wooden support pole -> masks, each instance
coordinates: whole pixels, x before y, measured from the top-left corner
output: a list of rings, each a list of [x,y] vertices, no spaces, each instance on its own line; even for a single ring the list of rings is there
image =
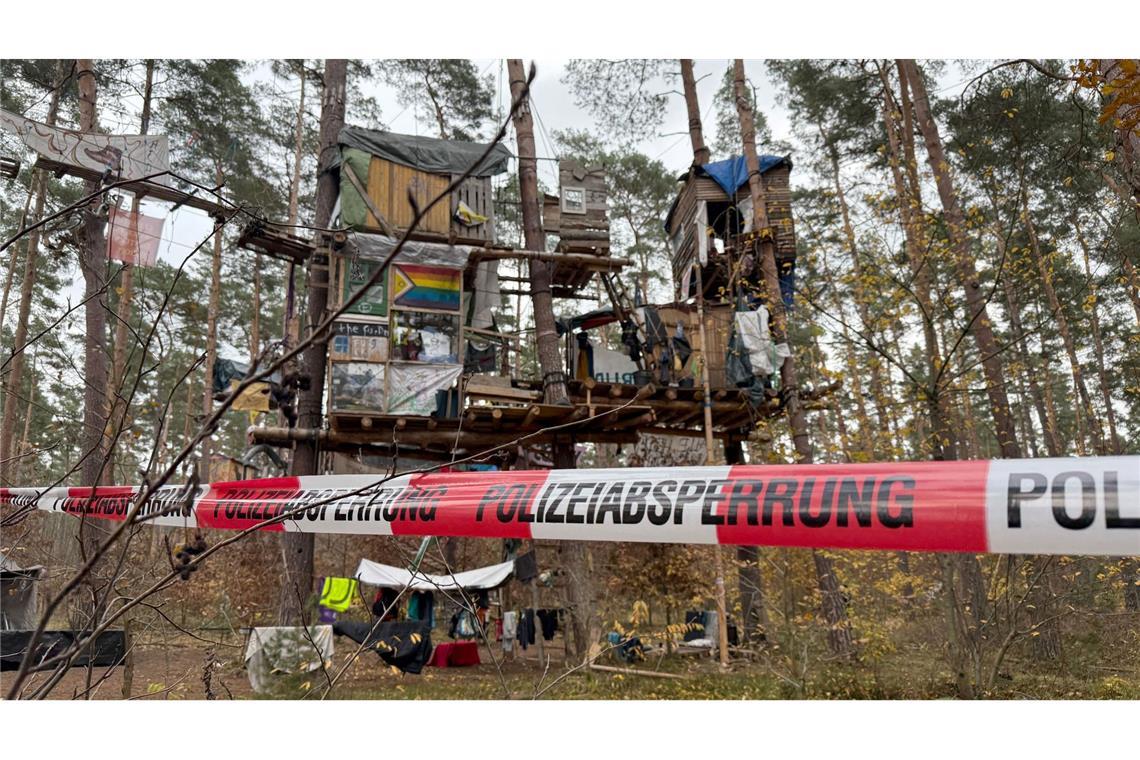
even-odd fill
[[[696,296],[698,327],[700,342],[699,355],[703,393],[704,428],[706,448],[706,465],[714,465],[715,459],[712,413],[712,401],[707,361],[704,354],[707,344],[704,315],[704,302],[702,269],[698,261],[694,266],[697,286]],[[718,651],[721,668],[728,668],[728,629],[724,563],[721,546],[713,546],[715,575],[715,590],[718,619]],[[696,234],[705,234],[705,230],[698,230]]]

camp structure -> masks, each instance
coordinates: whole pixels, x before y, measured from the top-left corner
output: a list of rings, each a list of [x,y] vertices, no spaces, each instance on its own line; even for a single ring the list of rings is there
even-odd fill
[[[31,642],[39,617],[37,589],[46,572],[43,566],[21,567],[0,552],[0,660],[0,670],[14,670],[19,668]],[[126,655],[125,635],[123,630],[104,630],[88,643],[71,663],[71,667],[84,667],[88,665],[106,667],[121,665]],[[46,630],[39,636],[32,659],[41,662],[68,650],[85,634],[72,630]]]
[[[250,443],[288,447],[298,440],[318,440],[324,450],[361,458],[396,455],[438,460],[497,448],[527,434],[532,445],[566,442],[635,443],[643,433],[693,437],[705,436],[704,405],[711,407],[711,436],[728,441],[744,441],[760,418],[779,413],[781,400],[768,378],[779,364],[782,347],[771,345],[762,307],[711,297],[713,282],[731,282],[737,270],[740,283],[757,282],[758,272],[730,265],[756,237],[736,219],[748,188],[742,158],[703,166],[682,177],[681,191],[665,223],[672,236],[679,297],[691,279],[684,261],[706,261],[706,300],[678,297],[673,304],[653,306],[627,291],[620,272],[632,262],[611,255],[604,166],[559,161],[559,194],[543,198],[543,224],[548,250],[523,250],[503,243],[490,179],[506,171],[510,155],[505,147],[393,134],[349,126],[340,133],[338,223],[348,231],[324,231],[308,241],[261,221],[244,228],[240,245],[267,255],[329,268],[329,309],[344,309],[332,327],[326,368],[326,425],[304,430],[291,424],[250,428]],[[519,356],[532,335],[504,330],[497,312],[505,295],[530,297],[529,280],[498,271],[504,259],[553,263],[552,295],[560,299],[593,300],[598,291],[608,295],[609,308],[559,318],[570,405],[544,404],[541,378],[527,371]],[[788,158],[764,157],[765,179],[781,257],[794,266]],[[703,385],[702,368],[708,368],[709,388]],[[424,212],[411,229],[417,208]]]
[[[0,597],[3,601],[0,607],[0,630],[6,631],[27,630],[33,629],[38,621],[37,596],[37,585],[45,571],[42,566],[23,568],[14,563],[5,555],[0,552]]]
[[[756,243],[764,236],[772,235],[786,306],[791,306],[796,248],[790,191],[791,159],[785,156],[761,155],[759,159],[760,174],[770,226],[767,230],[752,230],[754,216],[747,165],[742,155],[694,167],[680,177],[681,188],[666,217],[664,225],[670,241],[672,268],[678,297],[685,299],[695,296],[696,280],[693,267],[700,264],[705,297],[722,292],[736,293],[739,286],[757,286],[761,279]]]

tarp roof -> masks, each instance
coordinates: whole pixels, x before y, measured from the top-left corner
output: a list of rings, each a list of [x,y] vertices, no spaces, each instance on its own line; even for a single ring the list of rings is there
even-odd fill
[[[38,577],[44,568],[39,565],[25,568],[21,567],[9,558],[2,552],[0,552],[0,571],[5,577],[14,576]]]
[[[725,192],[730,197],[734,196],[738,189],[748,182],[748,171],[745,156],[734,156],[724,160],[701,165],[695,170],[699,174],[707,176],[715,181]],[[759,155],[759,172],[765,173],[778,166],[785,164],[791,167],[791,156]],[[665,230],[668,232],[680,195],[677,196],[671,206],[664,223]]]
[[[707,175],[725,190],[726,194],[733,195],[742,186],[748,182],[748,171],[745,156],[734,156],[728,159],[701,165],[697,172]],[[771,155],[760,155],[759,160],[759,171],[764,173],[779,165],[786,163],[790,166],[790,158]]]
[[[393,260],[397,262],[462,268],[467,265],[471,252],[476,249],[471,246],[407,240]],[[381,234],[356,232],[349,235],[346,252],[368,259],[383,260],[396,246],[399,241]]]
[[[507,581],[514,571],[514,560],[490,566],[448,575],[436,575],[420,572],[413,574],[407,569],[377,563],[366,559],[362,559],[354,576],[364,583],[390,588],[408,588],[414,591],[433,591],[463,589],[478,590],[495,588]]]
[[[462,174],[478,161],[487,148],[487,144],[400,134],[354,126],[345,126],[339,134],[338,141],[340,145],[355,148],[392,162],[434,174]],[[478,177],[491,176],[505,172],[512,154],[503,144],[494,146],[487,158],[481,162],[472,175]]]

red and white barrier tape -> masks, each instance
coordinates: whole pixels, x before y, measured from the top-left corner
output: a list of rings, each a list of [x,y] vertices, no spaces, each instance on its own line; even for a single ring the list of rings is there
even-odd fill
[[[400,476],[376,486],[378,475],[345,475],[277,478],[219,483],[200,488],[187,507],[178,486],[163,487],[141,510],[137,519],[157,525],[241,530],[289,513],[290,518],[265,526],[265,530],[350,534],[475,537],[823,547],[859,549],[1096,555],[1140,555],[1140,456],[1088,458],[896,463],[693,467],[443,473]],[[0,489],[0,505],[123,520],[138,490],[132,487],[99,487],[92,497],[90,488]]]

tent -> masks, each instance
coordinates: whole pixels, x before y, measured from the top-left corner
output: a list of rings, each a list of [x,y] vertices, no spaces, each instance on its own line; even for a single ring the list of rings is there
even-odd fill
[[[443,591],[461,589],[474,590],[493,589],[507,581],[514,572],[514,560],[490,566],[453,574],[441,575],[434,575],[422,572],[413,573],[406,569],[362,559],[354,576],[363,583],[389,588],[408,589],[412,591]]]
[[[0,597],[3,601],[0,611],[0,630],[29,630],[35,628],[38,621],[36,582],[41,579],[44,569],[41,565],[23,569],[0,552]]]

